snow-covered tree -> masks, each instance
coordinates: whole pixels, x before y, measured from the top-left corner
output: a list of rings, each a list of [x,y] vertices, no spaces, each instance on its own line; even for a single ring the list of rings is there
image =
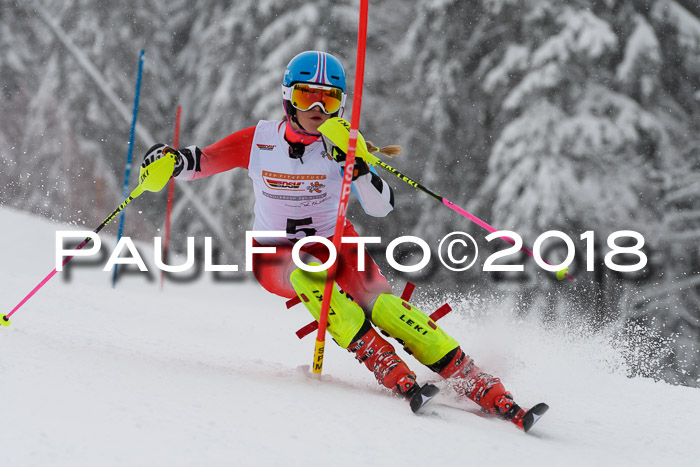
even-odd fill
[[[473,199],[468,206],[500,228],[516,230],[530,246],[541,232],[554,229],[565,231],[575,240],[587,229],[596,232],[596,248],[605,252],[607,234],[624,229],[640,231],[645,237],[651,265],[639,279],[649,278],[643,284],[625,283],[598,264],[594,275],[578,270],[578,280],[593,281],[594,287],[576,287],[575,292],[598,302],[591,316],[599,323],[631,316],[680,329],[688,337],[698,317],[687,307],[698,299],[671,293],[669,281],[676,281],[679,274],[657,276],[654,271],[692,271],[684,257],[697,257],[697,250],[664,239],[667,206],[683,197],[686,215],[698,208],[693,185],[695,169],[681,155],[697,142],[698,115],[698,18],[675,1],[642,2],[532,1],[487,1],[477,2],[418,2],[418,12],[407,33],[405,45],[397,49],[397,57],[415,63],[408,92],[424,97],[417,106],[434,147],[440,147],[437,168],[442,185],[454,190],[460,180],[472,182],[459,193]],[[554,297],[554,309],[561,294],[551,293],[552,282],[531,280],[531,295]],[[656,280],[660,281],[656,301],[639,301],[639,295]],[[672,356],[676,375],[681,360],[689,374],[698,374],[698,362]],[[455,162],[464,159],[460,144],[468,140],[469,169],[461,169]],[[654,312],[660,298],[686,311],[677,311],[666,305]],[[691,228],[681,235],[696,239]],[[671,266],[675,261],[685,265],[685,269]],[[488,160],[475,157],[486,152]],[[684,324],[674,324],[678,315]]]

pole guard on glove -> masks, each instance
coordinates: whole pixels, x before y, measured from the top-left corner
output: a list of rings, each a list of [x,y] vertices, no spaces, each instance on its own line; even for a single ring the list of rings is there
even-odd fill
[[[176,176],[181,172],[184,165],[183,159],[178,151],[163,144],[156,144],[150,148],[145,156],[140,168],[139,177],[139,186],[142,190],[154,192],[158,192],[164,188],[171,177]]]
[[[339,117],[332,117],[323,123],[317,130],[323,135],[324,142],[328,145],[334,146],[346,153],[349,145],[349,138],[350,124],[345,120]],[[367,148],[366,140],[358,130],[357,143],[357,153],[356,157],[362,158],[365,162],[371,165],[376,165],[381,160],[376,156],[371,154]]]

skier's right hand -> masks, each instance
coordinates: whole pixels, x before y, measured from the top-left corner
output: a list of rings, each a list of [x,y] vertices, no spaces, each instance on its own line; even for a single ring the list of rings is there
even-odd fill
[[[182,155],[179,151],[161,143],[159,143],[154,145],[149,149],[144,157],[141,167],[145,168],[152,163],[168,154],[173,154],[175,157],[175,164],[172,176],[177,177],[182,171],[184,167],[184,160]]]

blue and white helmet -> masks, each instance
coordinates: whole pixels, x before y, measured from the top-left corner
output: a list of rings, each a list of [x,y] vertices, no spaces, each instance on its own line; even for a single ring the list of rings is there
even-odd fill
[[[308,84],[338,88],[342,91],[342,104],[338,114],[342,115],[344,109],[346,97],[346,76],[344,68],[339,60],[334,56],[325,52],[315,51],[305,51],[295,56],[286,67],[282,85],[283,97],[286,112],[293,115],[295,110],[291,104],[291,94],[293,85],[297,83],[308,83]]]

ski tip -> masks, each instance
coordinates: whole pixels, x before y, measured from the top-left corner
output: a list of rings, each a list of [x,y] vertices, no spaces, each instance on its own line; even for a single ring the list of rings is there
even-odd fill
[[[549,407],[546,403],[539,403],[529,409],[523,417],[522,422],[522,428],[526,434],[545,412],[546,413]]]
[[[3,315],[0,315],[0,325],[4,326],[6,327],[10,325],[11,323],[7,316],[5,314],[1,314]]]
[[[432,384],[426,384],[419,389],[410,399],[410,406],[413,413],[417,413],[434,397],[439,393],[439,388]]]

